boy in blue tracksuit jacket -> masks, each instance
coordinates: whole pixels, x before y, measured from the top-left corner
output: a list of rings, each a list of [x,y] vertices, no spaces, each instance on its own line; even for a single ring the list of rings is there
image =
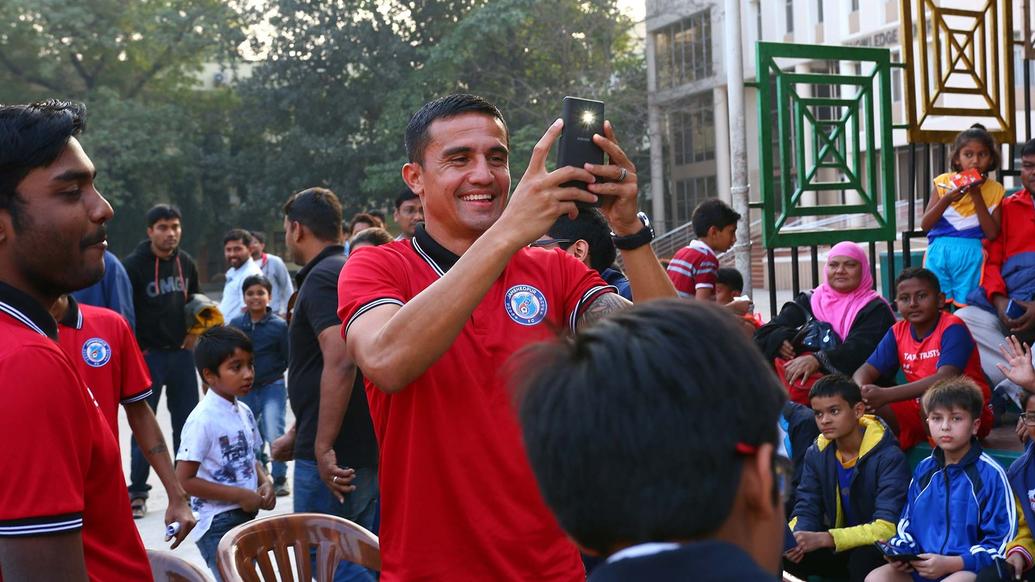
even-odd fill
[[[985,454],[975,438],[983,405],[981,391],[973,381],[964,376],[943,381],[928,390],[922,399],[929,430],[938,447],[916,467],[896,535],[889,541],[894,553],[915,554],[919,559],[909,562],[889,560],[889,564],[876,570],[867,578],[868,582],[942,580],[958,582],[975,580],[978,572],[1003,558],[1008,545],[1015,536],[1017,527],[1017,513],[1006,472],[990,457]]]
[[[796,546],[785,554],[784,570],[804,579],[813,576],[847,578],[852,582],[862,582],[869,572],[885,563],[874,542],[888,540],[895,532],[895,524],[904,506],[910,475],[905,455],[898,446],[896,437],[881,419],[866,414],[859,386],[846,376],[827,375],[815,383],[810,392],[813,420],[821,434],[806,452],[792,520]]]

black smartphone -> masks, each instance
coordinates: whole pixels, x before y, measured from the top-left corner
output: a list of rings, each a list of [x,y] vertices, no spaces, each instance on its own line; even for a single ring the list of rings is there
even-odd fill
[[[899,553],[895,547],[883,541],[877,541],[873,543],[882,553],[887,559],[895,561],[905,562],[909,563],[920,559],[917,555],[910,553]]]
[[[1026,309],[1021,305],[1017,303],[1012,299],[1010,299],[1004,314],[1011,319],[1018,319],[1026,313]]]
[[[592,138],[594,134],[604,135],[604,102],[600,101],[568,96],[563,99],[562,110],[563,129],[558,144],[557,167],[569,166],[582,167],[586,163],[601,165],[605,163],[605,152],[594,143]],[[574,181],[561,185],[565,187],[577,187],[588,190],[586,182]],[[594,206],[600,206],[599,200]]]

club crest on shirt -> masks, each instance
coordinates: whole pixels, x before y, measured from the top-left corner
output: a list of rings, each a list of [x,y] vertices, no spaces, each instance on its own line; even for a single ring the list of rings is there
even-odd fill
[[[83,345],[82,352],[83,359],[89,366],[97,368],[103,366],[109,362],[112,354],[111,346],[104,340],[100,338],[92,338],[85,341]]]
[[[507,290],[505,297],[504,306],[509,317],[515,322],[521,325],[532,326],[542,322],[547,313],[547,301],[542,292],[533,286],[525,285],[516,285]]]

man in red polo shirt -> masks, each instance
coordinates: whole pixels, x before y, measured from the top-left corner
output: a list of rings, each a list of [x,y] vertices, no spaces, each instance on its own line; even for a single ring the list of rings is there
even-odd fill
[[[101,278],[106,240],[105,223],[112,218],[112,209],[94,186],[95,169],[76,138],[82,130],[85,112],[81,104],[52,101],[37,104],[0,107],[0,240],[0,360],[0,475],[0,571],[5,582],[36,581],[145,581],[153,579],[145,551],[130,514],[118,444],[94,398],[56,342],[57,325],[46,309],[63,293],[91,285]]]
[[[78,303],[72,295],[66,294],[59,297],[49,311],[57,321],[59,345],[72,362],[95,398],[111,430],[118,442],[118,408],[120,404],[124,407],[133,436],[145,457],[161,479],[169,501],[165,517],[165,524],[179,522],[180,528],[171,547],[175,549],[195,525],[196,521],[191,511],[188,498],[175,474],[172,459],[155,416],[146,400],[152,394],[150,374],[132,331],[123,317],[112,310]]]
[[[413,239],[354,251],[339,277],[339,311],[348,350],[363,373],[380,451],[382,580],[584,580],[585,574],[575,546],[565,537],[541,497],[526,457],[502,370],[510,355],[528,344],[572,331],[628,304],[593,271],[563,251],[529,248],[562,214],[577,215],[576,202],[592,203],[602,194],[602,211],[614,232],[635,297],[641,301],[676,293],[648,243],[653,236],[645,217],[637,216],[635,168],[615,142],[610,125],[595,140],[615,165],[545,170],[545,159],[563,127],[558,119],[535,147],[529,167],[510,200],[509,135],[499,109],[477,96],[452,95],[424,105],[411,119],[405,135],[409,161],[402,176],[423,203],[426,223],[418,226]],[[334,480],[347,493],[349,475],[343,470]],[[561,186],[574,180],[589,183],[589,191]]]

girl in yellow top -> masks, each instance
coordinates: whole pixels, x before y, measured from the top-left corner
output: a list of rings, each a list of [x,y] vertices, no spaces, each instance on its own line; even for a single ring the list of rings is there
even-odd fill
[[[1000,227],[1000,204],[1004,195],[1004,188],[999,182],[988,177],[988,173],[996,171],[999,167],[1000,157],[997,145],[983,125],[976,124],[956,136],[951,161],[952,171],[938,176],[934,181],[934,188],[920,227],[927,233],[929,244],[923,266],[934,272],[948,301],[962,308],[966,303],[968,294],[979,286],[984,262],[982,239],[994,240],[998,235]],[[975,168],[982,175],[982,180],[972,184],[958,187],[952,182],[955,175]]]

